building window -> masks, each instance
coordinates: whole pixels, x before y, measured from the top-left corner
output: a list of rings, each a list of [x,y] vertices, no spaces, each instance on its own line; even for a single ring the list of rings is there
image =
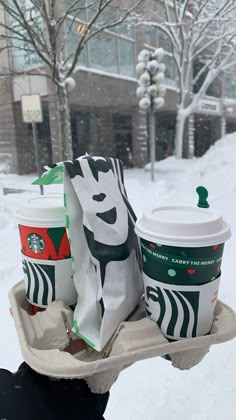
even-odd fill
[[[128,23],[124,22],[123,24],[100,33],[90,40],[84,47],[83,52],[79,58],[79,64],[86,67],[100,70],[112,74],[118,74],[130,77],[135,77],[135,50],[134,27]],[[68,43],[66,43],[67,57],[73,59],[73,54],[78,43],[80,34],[78,30],[79,25],[84,25],[91,20],[95,13],[91,2],[91,7],[86,7],[83,11],[83,17],[77,17],[69,16],[66,23]],[[119,12],[117,8],[109,6],[99,18],[95,26],[90,30],[94,30],[100,25],[104,25],[109,22],[110,23],[119,17],[118,14]],[[69,30],[70,26],[73,30]]]
[[[134,31],[134,26],[127,22],[125,22],[120,25],[116,27],[117,31],[118,34],[119,32],[119,35],[126,37],[133,41],[135,36]]]
[[[66,20],[65,29],[66,47],[66,51],[68,59],[70,60],[70,58],[73,59],[74,53],[76,48],[77,48],[80,35],[79,36],[78,29],[78,23],[76,22],[71,22],[70,20]],[[88,54],[87,49],[85,46],[80,54],[78,61],[78,64],[85,66],[89,65],[88,64]],[[74,35],[77,34],[76,36]]]
[[[135,52],[134,29],[130,24],[125,22],[121,25],[102,32],[92,39],[84,47],[78,58],[79,65],[104,71],[113,74],[120,74],[126,76],[135,77]],[[71,13],[66,20],[64,28],[65,43],[66,53],[69,60],[73,60],[75,51],[77,47],[79,39],[83,32],[83,28],[91,19],[94,15],[93,4],[91,1],[91,6],[85,6],[85,0],[80,2],[81,9],[74,5],[75,2],[71,0],[65,0],[65,10],[71,7]],[[15,71],[22,71],[42,65],[42,61],[31,45],[29,45],[19,38],[13,41],[12,66]],[[119,12],[117,8],[113,7],[107,7],[97,21],[97,25],[102,25],[112,22],[119,17]],[[34,26],[38,26],[39,38],[42,34],[42,22],[41,17],[34,16]],[[25,1],[24,4],[26,11],[32,14],[33,10],[31,1]],[[19,31],[19,33],[23,33],[23,29],[15,22],[9,21],[9,24],[15,25],[15,29]],[[76,14],[76,18],[72,13]]]
[[[221,82],[219,78],[216,78],[211,84],[206,91],[206,95],[218,98],[222,97],[221,96]],[[208,73],[207,69],[199,78],[193,87],[193,91],[195,94],[198,93],[202,86],[205,80]],[[201,70],[205,64],[206,63],[205,59],[204,61],[199,60],[194,62],[193,69],[193,77],[195,78],[197,75]]]
[[[172,45],[171,41],[167,35],[164,31],[158,30],[158,43],[159,47],[163,48],[166,52],[171,53],[172,51]]]
[[[67,13],[68,15],[68,11],[72,16],[75,12],[77,18],[83,21],[86,21],[86,11],[85,13],[86,0],[80,0],[76,2],[74,1],[76,0],[64,0],[64,9]]]
[[[158,32],[156,28],[149,26],[145,26],[144,29],[144,42],[147,46],[156,47],[157,47],[158,41]]]
[[[160,47],[165,50],[165,54],[163,60],[166,66],[165,76],[166,78],[166,84],[168,85],[177,86],[177,70],[175,61],[172,52],[172,46],[171,42],[166,34],[158,28],[148,26],[144,26],[144,38],[145,48],[153,50]]]
[[[124,38],[118,38],[118,47],[119,67],[119,73],[125,75],[133,77],[135,73],[135,68],[134,64],[135,62],[135,58],[134,43]]]
[[[110,33],[106,32],[102,32],[94,38],[93,37],[89,43],[89,64],[91,68],[102,70],[105,70],[110,73],[118,73],[118,66],[117,57],[118,53],[117,48],[117,37]]]
[[[144,43],[148,46],[150,46],[154,48],[160,47],[164,49],[166,53],[172,54],[172,44],[169,38],[166,33],[162,30],[158,28],[150,26],[145,26],[144,29]]]
[[[225,97],[228,98],[232,99],[236,99],[236,73],[232,71],[225,74]]]
[[[174,59],[171,55],[167,55],[167,53],[164,58],[164,62],[166,66],[165,76],[168,81],[170,81],[175,82],[177,79],[177,72],[175,63]]]
[[[38,67],[42,65],[42,61],[41,59],[35,50],[34,47],[25,41],[21,40],[19,35],[19,39],[13,39],[11,40],[12,46],[12,56],[11,54],[12,62],[12,69],[15,71],[19,72],[33,68],[34,68]],[[15,29],[16,30],[20,33],[24,34],[25,31],[19,26],[16,26]],[[28,34],[25,34],[26,38]]]
[[[11,16],[6,13],[6,20],[8,25],[14,29],[14,33],[10,32],[10,36],[9,43],[11,48],[12,70],[20,72],[29,69],[41,66],[43,62],[35,50],[34,46],[26,40],[30,38],[29,37],[26,30],[22,27],[18,20]],[[35,32],[40,40],[43,32],[43,24],[42,19],[38,11],[34,7],[31,0],[22,0],[21,9],[29,25],[33,25]],[[40,51],[39,41],[38,43],[35,39],[35,43],[37,43],[37,47]],[[14,3],[10,6],[14,9]]]

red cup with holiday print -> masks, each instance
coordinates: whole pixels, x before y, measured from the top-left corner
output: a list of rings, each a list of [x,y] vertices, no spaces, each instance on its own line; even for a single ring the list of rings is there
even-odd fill
[[[143,262],[143,276],[145,291],[146,312],[149,317],[156,321],[162,332],[169,339],[176,340],[204,335],[209,333],[212,325],[220,281],[221,265],[225,241],[230,238],[230,227],[223,219],[220,213],[212,208],[205,208],[185,206],[167,206],[156,208],[146,214],[137,222],[135,230],[140,239]]]
[[[61,299],[67,304],[71,306],[75,304],[77,300],[77,295],[73,279],[72,263],[69,240],[67,234],[65,224],[66,217],[63,202],[63,195],[45,195],[28,199],[16,212],[16,217],[18,222],[21,245],[22,261],[27,299],[31,306],[31,311],[33,314],[40,310],[45,309],[52,301]]]

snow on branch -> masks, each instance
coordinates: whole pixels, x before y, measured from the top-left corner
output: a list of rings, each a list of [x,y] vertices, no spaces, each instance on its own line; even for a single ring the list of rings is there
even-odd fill
[[[162,0],[163,10],[162,14],[158,11],[152,13],[151,17],[147,14],[141,24],[151,27],[157,32],[157,44],[159,38],[158,31],[162,31],[167,36],[170,43],[168,54],[172,54],[175,64],[178,76],[176,81],[178,89],[176,129],[176,156],[182,157],[183,133],[186,118],[190,116],[198,107],[199,101],[207,92],[211,86],[214,91],[214,82],[236,63],[236,0]]]
[[[43,64],[48,66],[51,77],[54,83],[60,85],[72,74],[76,67],[80,56],[84,47],[91,39],[99,34],[122,24],[127,18],[133,14],[135,10],[144,0],[128,0],[128,6],[124,7],[118,6],[116,0],[65,0],[64,4],[55,0],[27,0],[22,7],[22,0],[0,0],[0,4],[5,16],[5,21],[0,21],[0,41],[3,45],[4,50],[8,48],[15,51],[28,51],[37,55]],[[73,38],[74,50],[69,58],[66,54],[68,37],[70,34]],[[81,33],[76,30],[78,26],[83,21],[83,27]],[[118,11],[115,19],[111,11],[113,9]]]
[[[185,0],[181,2],[178,0],[163,0],[165,16],[165,21],[161,20],[158,15],[152,16],[152,20],[145,20],[142,24],[151,26],[164,32],[168,37],[171,43],[173,55],[179,76],[179,88],[184,101],[184,92],[189,92],[189,86],[194,86],[204,75],[208,77],[202,85],[200,89],[200,96],[206,92],[204,92],[224,68],[225,65],[229,66],[229,62],[234,51],[233,42],[236,36],[236,2],[232,0],[199,0],[194,2],[191,0]],[[203,61],[204,64],[197,72],[193,78],[192,76],[194,66],[196,71],[195,63]],[[204,57],[211,57],[205,61]]]

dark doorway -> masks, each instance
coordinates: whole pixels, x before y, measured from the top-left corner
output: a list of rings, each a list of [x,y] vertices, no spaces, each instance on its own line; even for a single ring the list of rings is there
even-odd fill
[[[227,134],[229,134],[235,132],[236,132],[236,122],[234,121],[227,121],[226,126],[226,130]]]
[[[214,144],[216,140],[220,138],[220,117],[207,116],[201,115],[195,115],[195,129],[194,133],[195,143],[195,156],[200,157],[204,155],[210,146]]]
[[[127,168],[133,167],[133,158],[132,135],[132,117],[129,115],[124,115],[118,114],[113,116],[113,128],[115,145],[116,155],[117,158],[122,160],[124,167]]]
[[[169,156],[173,155],[174,151],[175,130],[176,122],[176,116],[173,114],[168,114],[168,115],[160,113],[156,115],[156,160],[160,160],[164,159]]]
[[[72,112],[71,115],[72,140],[73,146],[73,157],[76,158],[83,155],[87,153],[93,155],[96,151],[98,139],[98,130],[97,117],[96,113],[90,112],[78,111],[80,112]]]

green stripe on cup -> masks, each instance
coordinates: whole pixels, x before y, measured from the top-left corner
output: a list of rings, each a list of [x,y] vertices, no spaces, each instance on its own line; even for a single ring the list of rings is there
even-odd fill
[[[220,275],[221,270],[221,266],[224,244],[220,244],[206,247],[193,248],[177,247],[156,244],[140,238],[144,273],[155,280],[168,284],[191,285],[204,284],[213,281]]]
[[[174,267],[181,267],[189,268],[196,267],[199,269],[204,269],[209,265],[220,264],[222,260],[222,257],[214,258],[207,258],[179,257],[181,256],[167,254],[163,252],[158,250],[154,250],[150,249],[147,247],[142,243],[141,242],[141,247],[148,253],[149,257],[159,262],[161,262],[161,264],[165,264],[170,265]],[[145,262],[145,257],[144,260]]]

